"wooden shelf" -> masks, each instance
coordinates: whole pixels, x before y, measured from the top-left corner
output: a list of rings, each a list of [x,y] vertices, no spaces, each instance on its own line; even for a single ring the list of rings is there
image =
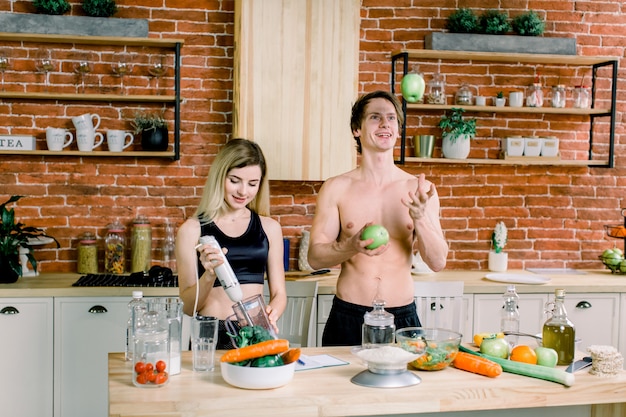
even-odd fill
[[[551,64],[560,65],[569,65],[580,66],[601,64],[611,61],[617,62],[617,57],[599,57],[563,55],[537,54],[507,53],[480,52],[458,51],[430,50],[425,50],[405,49],[392,52],[392,58],[398,57],[404,54],[408,54],[408,58],[413,59],[436,59],[459,60],[483,61],[517,63]]]
[[[495,165],[538,165],[561,166],[578,166],[601,167],[608,167],[608,161],[590,160],[557,160],[550,158],[542,161],[540,157],[530,157],[527,159],[523,157],[508,159],[480,159],[476,158],[462,159],[434,158],[406,157],[405,162],[429,163],[448,164],[472,164]]]
[[[170,158],[175,158],[176,156],[175,152],[171,151],[125,151],[121,152],[99,151],[93,151],[89,152],[83,151],[58,151],[36,150],[26,150],[20,151],[8,150],[4,150],[0,152],[4,155],[29,155],[50,156],[93,157],[147,157]]]
[[[490,106],[462,105],[446,105],[424,104],[407,104],[407,109],[418,110],[430,110],[434,111],[441,110],[448,110],[454,108],[462,108],[469,112],[513,113],[542,114],[555,114],[578,115],[606,115],[610,114],[610,109],[606,108],[564,108],[540,107],[514,107],[506,106],[502,107]]]
[[[80,101],[115,102],[160,103],[166,103],[164,102],[174,103],[177,98],[173,95],[143,95],[109,94],[88,94],[60,93],[36,93],[8,92],[0,92],[0,99],[16,99],[39,100]]]
[[[124,45],[133,46],[141,46],[167,48],[174,48],[178,45],[184,45],[184,39],[141,38],[131,37],[85,36],[48,34],[40,34],[14,33],[0,32],[0,41],[30,42],[37,43],[69,43],[87,45],[124,46]]]

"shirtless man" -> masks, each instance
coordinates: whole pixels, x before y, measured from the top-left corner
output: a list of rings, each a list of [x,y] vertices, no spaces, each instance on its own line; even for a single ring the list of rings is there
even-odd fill
[[[385,300],[385,309],[394,315],[396,328],[420,326],[415,307],[411,270],[413,253],[419,252],[425,263],[435,272],[445,268],[448,247],[441,228],[439,217],[440,204],[435,186],[421,174],[416,178],[394,165],[393,151],[402,123],[402,112],[398,100],[388,92],[376,91],[359,98],[352,108],[351,127],[361,159],[360,166],[351,171],[329,179],[323,185],[319,193],[316,211],[311,230],[308,261],[313,269],[325,268],[341,264],[336,293],[322,339],[323,346],[361,345],[361,328],[365,312],[372,310],[372,303],[376,299]],[[390,237],[389,243],[372,250],[365,249],[374,239],[360,240],[364,228],[371,224],[381,224],[388,230]]]

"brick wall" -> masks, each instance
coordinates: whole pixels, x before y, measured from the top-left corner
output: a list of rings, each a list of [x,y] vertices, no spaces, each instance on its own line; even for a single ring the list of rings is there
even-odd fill
[[[46,227],[48,232],[60,240],[62,249],[40,248],[36,253],[42,271],[75,271],[77,237],[86,230],[104,236],[107,224],[118,217],[127,226],[138,213],[152,219],[156,240],[161,239],[166,218],[179,224],[193,212],[213,157],[231,132],[234,1],[229,0],[206,2],[167,2],[152,8],[135,0],[118,0],[118,17],[149,18],[151,37],[184,38],[181,85],[183,90],[180,161],[151,158],[94,158],[2,156],[0,160],[0,199],[12,194],[27,195],[15,207],[19,220],[30,225]],[[485,269],[491,233],[496,222],[503,220],[509,228],[508,250],[511,268],[546,267],[601,268],[596,256],[606,247],[622,243],[604,236],[603,224],[623,222],[619,209],[626,206],[626,169],[622,160],[626,141],[622,120],[625,97],[619,84],[616,131],[616,169],[578,167],[441,164],[409,164],[404,169],[415,174],[422,172],[437,185],[442,205],[442,223],[451,248],[448,269]],[[390,88],[390,51],[405,48],[422,48],[425,33],[442,30],[447,16],[458,7],[472,7],[480,13],[484,8],[500,6],[500,1],[448,1],[440,2],[377,0],[362,0],[360,92]],[[623,57],[626,38],[622,33],[626,17],[619,3],[590,1],[520,1],[511,3],[510,15],[530,7],[547,18],[546,36],[576,36],[579,54]],[[66,123],[70,116],[95,111],[122,129],[135,107],[64,103],[23,103],[7,100],[0,103],[0,133],[32,133],[42,142],[45,125]],[[562,116],[542,119],[520,116],[509,122],[506,117],[479,114],[479,131],[470,156],[494,155],[499,146],[497,139],[530,127],[537,135],[549,131],[568,141],[573,156],[589,134],[579,118]],[[310,227],[320,182],[279,182],[271,183],[272,212],[291,241],[291,267],[296,269],[298,241],[302,229]],[[501,85],[515,86],[535,77],[534,71],[503,67],[440,67],[447,75],[447,93],[451,95],[464,80],[481,86],[481,94],[490,95]],[[415,115],[409,119],[409,134],[435,133],[438,114]],[[0,12],[32,12],[32,2],[0,0]],[[148,78],[136,76],[126,79],[130,89],[149,88]],[[74,88],[73,81],[57,75],[52,88]],[[43,88],[42,81],[31,73],[27,88]],[[559,70],[549,69],[545,75],[550,86]],[[72,14],[81,15],[80,2],[73,1]],[[434,67],[426,65],[422,69],[428,77]],[[578,78],[582,73],[566,73],[563,77]]]

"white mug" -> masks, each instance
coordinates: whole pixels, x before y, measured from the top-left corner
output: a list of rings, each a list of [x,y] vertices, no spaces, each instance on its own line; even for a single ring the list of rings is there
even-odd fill
[[[131,132],[127,132],[122,130],[107,130],[107,142],[109,151],[114,152],[121,152],[133,144],[134,136]]]
[[[77,131],[82,130],[89,130],[96,131],[100,124],[100,116],[97,114],[91,114],[87,113],[76,117],[72,117],[72,121]]]
[[[475,99],[475,104],[478,106],[485,106],[486,104],[486,97],[484,96],[476,96]]]
[[[69,131],[62,128],[58,128],[48,127],[46,130],[46,139],[48,150],[53,151],[61,151],[72,143],[74,138],[73,134]]]
[[[522,107],[523,105],[524,95],[523,97],[523,92],[518,91],[514,91],[509,93],[509,106],[512,107]]]
[[[87,130],[83,129],[81,130],[77,130],[76,135],[76,139],[78,147],[80,151],[85,151],[89,152],[96,148],[102,144],[104,140],[104,136],[101,132],[96,132],[93,130]],[[99,138],[98,142],[95,141],[97,136]]]

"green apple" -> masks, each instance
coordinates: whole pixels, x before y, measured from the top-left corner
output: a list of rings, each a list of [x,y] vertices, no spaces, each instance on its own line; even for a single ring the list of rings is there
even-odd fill
[[[554,349],[540,346],[539,346],[534,349],[537,357],[537,365],[540,365],[550,367],[556,367],[558,360],[558,354]]]
[[[622,260],[620,263],[619,267],[621,272],[624,273],[626,273],[626,260]]]
[[[425,83],[422,75],[415,72],[411,72],[406,74],[403,78],[401,82],[401,89],[402,95],[407,102],[414,103],[419,102],[422,100],[425,87]]]
[[[373,239],[373,242],[366,246],[367,249],[375,249],[389,242],[389,234],[386,228],[380,225],[371,225],[366,227],[363,231],[361,235],[361,240]]]
[[[480,346],[480,352],[487,355],[503,359],[507,359],[509,355],[510,349],[509,343],[505,339],[501,338],[494,337],[492,338],[484,338]]]

